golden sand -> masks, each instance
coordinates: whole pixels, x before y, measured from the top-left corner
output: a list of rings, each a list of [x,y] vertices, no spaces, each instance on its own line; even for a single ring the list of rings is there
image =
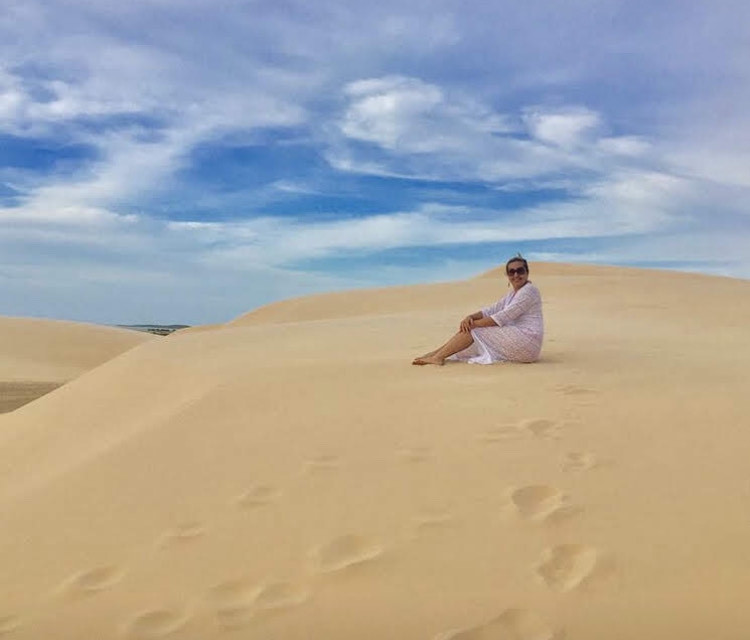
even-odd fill
[[[547,336],[540,363],[411,367],[410,359],[447,339],[463,315],[504,296],[506,284],[498,270],[464,282],[321,295],[269,305],[223,325],[144,342],[0,419],[0,637],[9,639],[174,638],[189,640],[234,639],[600,640],[604,638],[643,640],[745,640],[750,628],[750,591],[747,368],[749,360],[750,282],[644,270],[532,263],[532,278],[544,296]]]

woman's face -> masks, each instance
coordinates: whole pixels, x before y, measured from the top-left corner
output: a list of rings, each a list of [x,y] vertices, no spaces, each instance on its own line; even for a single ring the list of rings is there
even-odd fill
[[[513,261],[506,266],[506,273],[509,281],[515,290],[517,290],[524,286],[528,280],[528,272],[523,262],[521,261]]]

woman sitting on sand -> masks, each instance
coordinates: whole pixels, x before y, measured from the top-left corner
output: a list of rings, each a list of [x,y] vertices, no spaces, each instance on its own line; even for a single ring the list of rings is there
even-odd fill
[[[538,359],[543,341],[543,321],[541,296],[535,285],[528,280],[529,270],[527,261],[519,255],[506,262],[506,274],[513,290],[495,304],[473,313],[462,320],[458,332],[440,348],[414,359],[413,364],[418,365],[436,364],[443,365],[446,359],[485,364],[501,361],[532,362]]]

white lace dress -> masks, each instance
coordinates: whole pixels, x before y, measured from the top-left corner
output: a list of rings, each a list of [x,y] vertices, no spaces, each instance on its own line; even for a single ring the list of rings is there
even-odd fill
[[[531,362],[538,360],[541,349],[544,331],[543,326],[542,301],[539,289],[529,281],[518,292],[514,290],[493,305],[482,309],[483,317],[493,317],[498,326],[478,327],[470,330],[475,342],[467,348],[447,359],[482,364],[489,364],[500,361]]]

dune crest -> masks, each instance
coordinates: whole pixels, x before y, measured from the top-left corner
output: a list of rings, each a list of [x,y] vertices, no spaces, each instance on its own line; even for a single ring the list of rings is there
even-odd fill
[[[0,413],[11,411],[55,389],[68,381],[134,347],[154,339],[153,335],[120,328],[74,322],[32,318],[0,317]]]

